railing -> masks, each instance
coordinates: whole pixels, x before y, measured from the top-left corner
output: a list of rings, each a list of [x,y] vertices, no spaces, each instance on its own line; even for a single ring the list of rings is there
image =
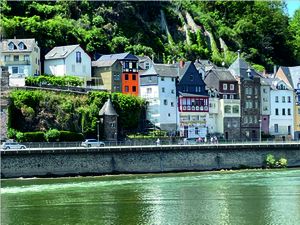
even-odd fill
[[[22,60],[16,61],[11,60],[3,62],[6,64],[4,65],[30,65],[30,60]]]
[[[117,146],[146,146],[161,145],[159,146],[166,145],[225,145],[229,144],[242,145],[258,145],[263,144],[261,145],[272,144],[283,144],[296,143],[300,144],[299,140],[286,141],[272,140],[271,139],[260,142],[256,140],[233,140],[227,141],[223,140],[215,141],[199,142],[194,139],[180,139],[164,138],[160,138],[159,145],[156,138],[152,139],[131,139],[124,141],[104,141],[106,147]],[[28,148],[64,148],[69,147],[82,148],[81,142],[25,142],[21,144],[23,144]]]

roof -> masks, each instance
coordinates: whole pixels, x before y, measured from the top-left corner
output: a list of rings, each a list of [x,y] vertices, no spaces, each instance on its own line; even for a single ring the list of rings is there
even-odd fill
[[[142,72],[141,76],[152,75],[156,75],[170,77],[177,77],[178,75],[178,67],[176,65],[172,64],[153,64],[150,68],[143,73]]]
[[[20,52],[27,51],[33,51],[33,47],[36,43],[35,39],[7,39],[2,41],[2,52],[8,52],[15,51],[13,52],[22,51]],[[9,50],[8,45],[11,42],[13,42],[15,45],[17,47],[19,43],[23,42],[24,44],[27,48],[23,50],[18,49],[18,48],[13,50]]]
[[[209,97],[206,95],[200,95],[188,93],[178,92],[179,94],[179,96],[186,97]]]
[[[215,74],[218,78],[219,80],[226,81],[236,81],[236,80],[229,70],[225,69],[212,69],[207,73],[211,73],[210,72]]]
[[[250,69],[253,76],[256,76],[261,77],[261,75],[256,71],[243,59],[238,56],[238,58],[230,65],[229,69],[231,73],[235,76],[246,78],[248,77],[247,70]]]
[[[214,64],[209,60],[201,60],[199,59],[195,61],[194,64],[198,71],[200,68],[203,69],[205,71],[212,70],[210,69],[216,68],[216,65]]]
[[[139,62],[144,62],[148,60],[153,61],[149,58],[151,57],[145,56],[135,56],[138,58]]]
[[[102,61],[96,60],[98,61],[92,61],[92,66],[97,67],[109,67],[113,65],[117,60],[109,60],[105,61],[107,60]]]
[[[96,61],[101,60],[99,61],[107,60],[105,61],[116,60],[120,60],[118,61],[127,60],[138,61],[138,58],[134,55],[130,53],[119,53],[117,54],[111,54],[107,55],[103,55]]]
[[[280,67],[286,76],[290,84],[289,85],[294,88],[296,88],[298,83],[300,82],[300,66],[288,67],[284,67],[282,66]]]
[[[45,55],[45,59],[56,59],[65,58],[78,47],[81,47],[78,44],[76,45],[61,46],[55,47],[49,52]]]
[[[108,99],[103,106],[99,112],[99,116],[109,115],[110,116],[118,116],[118,114],[116,112],[110,99]]]
[[[293,90],[293,88],[288,84],[284,81],[278,78],[270,78],[271,86],[272,89],[275,90],[280,90],[282,89],[278,89],[277,85],[281,82],[282,82],[287,86],[287,90]]]

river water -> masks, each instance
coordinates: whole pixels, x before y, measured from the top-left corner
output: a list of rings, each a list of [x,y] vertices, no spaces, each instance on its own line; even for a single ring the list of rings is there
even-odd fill
[[[99,224],[144,224],[155,225],[184,224],[191,225],[195,224],[220,225],[296,225],[300,225],[300,169],[295,170],[273,170],[212,172],[164,174],[128,175],[93,177],[60,178],[50,179],[24,179],[2,180],[1,197],[1,225],[8,224],[16,225],[21,224],[33,225],[38,224],[52,225]]]

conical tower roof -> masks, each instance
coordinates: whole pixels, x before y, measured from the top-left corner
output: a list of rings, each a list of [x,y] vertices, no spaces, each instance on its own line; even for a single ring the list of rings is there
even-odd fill
[[[99,116],[105,116],[103,115],[114,116],[118,116],[118,114],[116,112],[110,99],[108,99],[103,106],[99,112]]]
[[[249,65],[244,59],[240,58],[240,55],[238,55],[237,59],[231,64],[229,68],[230,72],[232,72],[233,75],[236,76],[242,77],[246,75],[246,73],[244,73],[248,70],[246,69],[252,68]]]

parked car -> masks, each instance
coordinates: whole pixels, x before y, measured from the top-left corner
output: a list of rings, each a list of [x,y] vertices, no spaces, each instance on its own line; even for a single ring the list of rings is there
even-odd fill
[[[81,146],[86,147],[104,147],[105,145],[105,143],[101,141],[97,141],[96,139],[86,139],[85,141],[81,143]]]
[[[26,146],[18,143],[16,142],[4,142],[2,145],[2,149],[6,149],[4,150],[11,149],[26,149]]]

